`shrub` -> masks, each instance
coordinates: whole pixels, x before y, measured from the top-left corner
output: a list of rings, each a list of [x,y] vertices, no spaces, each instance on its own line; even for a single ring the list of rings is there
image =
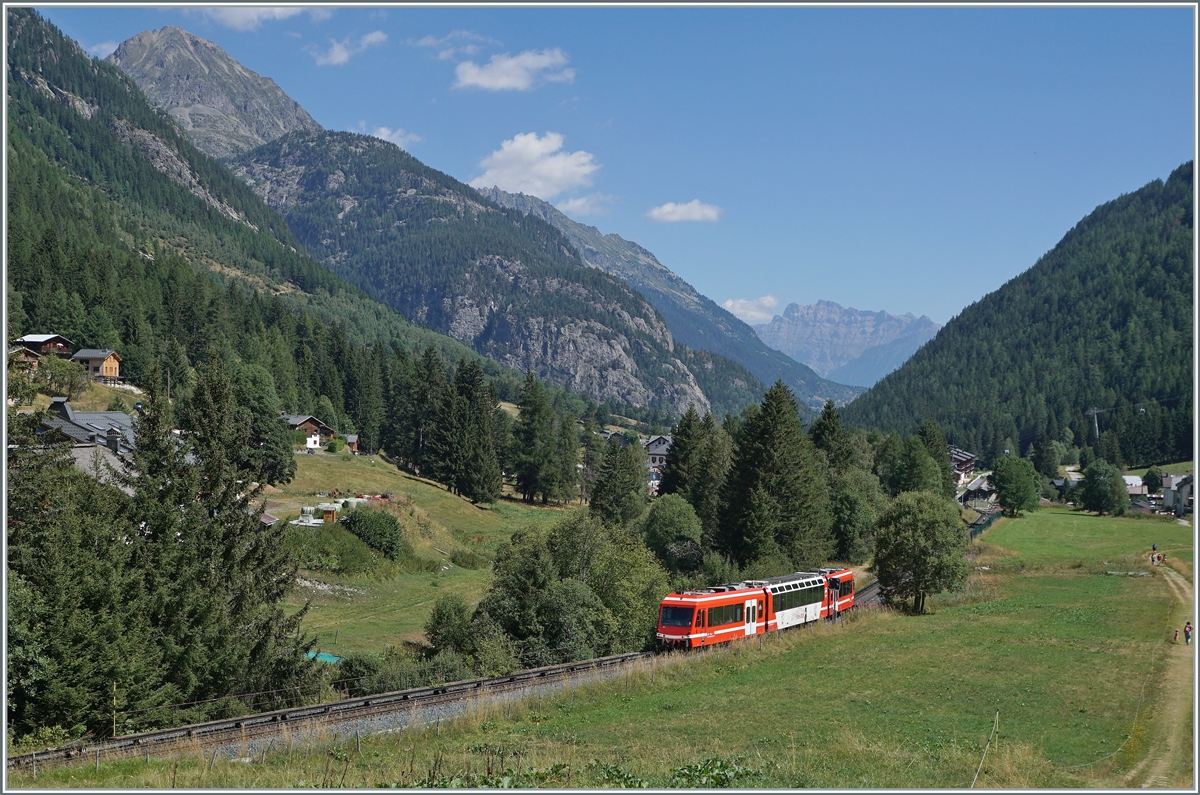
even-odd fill
[[[472,570],[482,568],[488,564],[489,560],[484,556],[469,550],[456,550],[451,553],[450,559],[453,564],[461,568]]]
[[[336,524],[326,524],[314,527],[288,526],[284,544],[285,549],[298,567],[312,571],[324,571],[350,574],[372,571],[379,562],[376,554],[364,542]]]
[[[394,516],[382,511],[359,508],[349,512],[340,520],[346,529],[374,549],[380,552],[393,561],[412,556],[412,550],[405,541],[398,521]]]

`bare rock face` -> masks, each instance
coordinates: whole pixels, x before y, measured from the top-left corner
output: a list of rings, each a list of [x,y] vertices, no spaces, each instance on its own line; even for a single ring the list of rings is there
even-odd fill
[[[756,325],[754,329],[766,344],[807,365],[821,375],[843,383],[869,387],[905,361],[923,344],[934,337],[941,327],[926,316],[916,317],[910,312],[897,317],[884,311],[872,312],[843,307],[835,302],[822,300],[811,306],[789,303],[782,316],[775,316],[769,323]]]
[[[153,104],[169,112],[182,126],[195,146],[213,157],[227,158],[296,130],[320,131],[322,127],[297,103],[285,94],[274,81],[245,68],[215,44],[174,26],[142,32],[124,42],[107,59],[129,74]]]
[[[703,413],[713,404],[680,356],[665,321],[644,297],[617,278],[585,268],[564,237],[541,223],[521,225],[522,216],[496,206],[469,187],[427,167],[391,143],[368,136],[328,131],[315,133],[293,133],[227,161],[228,167],[286,219],[309,251],[327,267],[417,322],[453,337],[491,359],[594,397],[635,406],[665,405],[682,414],[691,402]]]
[[[767,385],[781,379],[806,406],[819,411],[826,398],[830,398],[840,405],[854,398],[863,390],[823,378],[803,360],[797,360],[764,343],[752,328],[706,297],[664,265],[648,250],[615,234],[603,234],[595,227],[576,222],[548,203],[536,197],[492,187],[478,189],[481,195],[502,206],[542,219],[564,234],[585,264],[614,276],[641,292],[663,317],[675,340],[691,348],[717,354],[740,365]]]

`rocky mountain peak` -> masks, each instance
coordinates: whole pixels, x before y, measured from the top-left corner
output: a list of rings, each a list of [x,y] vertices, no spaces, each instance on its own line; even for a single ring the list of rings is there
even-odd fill
[[[152,31],[144,31],[123,42],[107,59],[129,74],[153,104],[169,112],[181,124],[196,147],[217,158],[228,158],[296,130],[319,131],[324,129],[272,80],[245,68],[217,45],[176,26],[170,26]]]
[[[916,317],[910,312],[896,316],[885,311],[863,311],[827,300],[820,300],[811,305],[790,304],[768,323],[754,326],[756,333],[768,345],[807,365],[826,378],[860,386],[870,386],[904,361],[923,344],[934,336],[941,327],[926,316]]]

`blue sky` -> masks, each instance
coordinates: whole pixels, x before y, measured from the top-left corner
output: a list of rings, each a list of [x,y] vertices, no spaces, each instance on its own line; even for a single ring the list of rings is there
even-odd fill
[[[536,194],[579,220],[643,245],[698,290],[754,323],[794,301],[805,305],[824,299],[866,310],[925,314],[940,323],[1029,267],[1094,207],[1160,178],[1195,155],[1195,24],[1192,7],[726,8],[217,7],[41,7],[42,13],[93,53],[102,55],[139,31],[175,24],[218,44],[247,67],[273,79],[328,129],[365,132],[394,140],[422,161],[465,182]]]

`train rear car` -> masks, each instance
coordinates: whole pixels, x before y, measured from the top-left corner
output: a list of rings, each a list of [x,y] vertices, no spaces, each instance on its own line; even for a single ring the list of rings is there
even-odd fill
[[[818,571],[826,577],[826,598],[822,611],[822,616],[828,618],[834,618],[854,606],[854,573],[851,569],[843,568],[839,569],[822,569]]]

